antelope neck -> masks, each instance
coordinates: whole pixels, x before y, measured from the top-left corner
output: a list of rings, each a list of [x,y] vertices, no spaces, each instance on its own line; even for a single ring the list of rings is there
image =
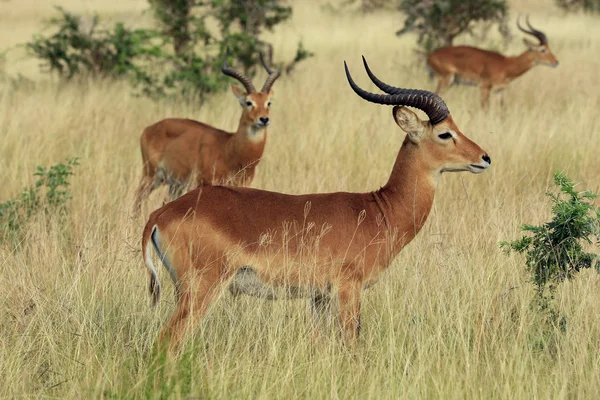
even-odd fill
[[[399,232],[404,239],[410,241],[424,225],[432,207],[434,198],[436,174],[430,169],[425,161],[423,151],[416,145],[411,142],[407,136],[398,154],[388,182],[381,188],[373,193],[375,200],[388,228]]]
[[[256,128],[244,118],[244,115],[242,115],[238,129],[233,135],[230,141],[229,151],[244,159],[248,163],[252,163],[261,158],[263,152],[267,134],[266,127],[262,128]]]
[[[520,76],[533,67],[534,61],[530,50],[526,50],[521,54],[517,56],[512,57],[508,57],[509,62],[509,66],[507,70],[507,75],[511,78],[515,78]]]

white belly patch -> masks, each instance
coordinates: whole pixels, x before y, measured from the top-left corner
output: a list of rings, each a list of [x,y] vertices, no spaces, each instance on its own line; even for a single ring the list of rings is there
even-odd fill
[[[265,283],[255,271],[250,267],[241,267],[234,276],[229,286],[229,290],[233,296],[242,295],[247,295],[271,300],[282,299],[288,299],[312,297],[322,292],[316,288],[306,287],[301,287],[289,285],[272,285]]]

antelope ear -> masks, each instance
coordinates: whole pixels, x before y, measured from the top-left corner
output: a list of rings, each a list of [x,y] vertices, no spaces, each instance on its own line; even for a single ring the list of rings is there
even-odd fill
[[[233,93],[236,97],[242,106],[245,106],[246,99],[247,93],[237,86],[232,84],[231,87]]]
[[[421,120],[416,114],[406,107],[402,106],[395,106],[393,109],[393,116],[397,124],[402,130],[406,132],[410,140],[414,143],[418,143],[422,138],[424,134],[425,130],[425,124],[428,123]]]

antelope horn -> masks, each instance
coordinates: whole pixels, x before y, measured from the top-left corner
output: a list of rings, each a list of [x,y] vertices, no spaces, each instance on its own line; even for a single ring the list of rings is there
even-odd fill
[[[267,93],[271,90],[271,88],[274,83],[279,77],[281,73],[277,70],[271,70],[269,66],[265,63],[264,56],[262,52],[260,52],[260,59],[262,64],[265,69],[269,74],[260,92]]]
[[[370,69],[364,56],[362,56],[363,63],[366,71],[369,77],[374,84],[381,90],[388,94],[398,94],[405,93],[408,89],[403,89],[394,87],[385,83],[375,76]]]
[[[529,30],[524,29],[520,24],[520,14],[517,19],[517,25],[520,30],[525,33],[533,36],[537,38],[539,42],[540,45],[544,45],[548,43],[548,39],[544,33],[532,27],[529,21],[529,15],[526,16],[526,23],[529,29]]]
[[[256,92],[256,90],[253,85],[250,79],[241,73],[228,66],[227,65],[227,61],[229,53],[229,48],[227,48],[224,61],[222,68],[222,72],[226,75],[231,77],[239,81],[243,85],[246,90],[248,94]]]
[[[421,110],[425,112],[429,118],[432,125],[440,124],[450,113],[443,99],[436,94],[425,90],[399,88],[388,85],[379,80],[371,73],[367,72],[377,86],[388,93],[384,95],[371,93],[362,89],[353,81],[346,63],[344,60],[345,72],[350,85],[354,92],[362,98],[370,102],[387,105],[397,105],[413,107]],[[368,72],[368,68],[365,60],[365,66]]]

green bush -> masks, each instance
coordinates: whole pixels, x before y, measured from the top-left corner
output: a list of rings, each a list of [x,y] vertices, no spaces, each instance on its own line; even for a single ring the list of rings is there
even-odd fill
[[[423,51],[428,52],[444,46],[451,46],[455,38],[462,34],[473,34],[473,27],[476,22],[483,22],[498,24],[500,31],[504,36],[508,35],[506,20],[508,13],[508,6],[504,0],[433,0],[429,1],[413,0],[399,0],[399,10],[406,15],[403,28],[395,33],[401,35],[414,31],[418,36],[418,45]]]
[[[155,98],[170,96],[197,97],[200,101],[210,94],[227,88],[228,78],[220,72],[226,50],[230,47],[234,65],[240,68],[251,78],[260,62],[259,53],[264,53],[270,66],[274,66],[272,45],[259,39],[263,30],[271,30],[278,24],[290,18],[293,9],[281,0],[148,0],[159,25],[159,30],[145,29],[129,29],[119,22],[111,29],[99,29],[99,16],[95,15],[89,28],[84,27],[81,17],[57,7],[60,16],[49,21],[49,25],[57,31],[49,36],[36,35],[26,46],[29,53],[41,60],[45,68],[67,79],[86,73],[95,76],[128,77],[143,94]],[[313,55],[299,43],[295,58],[291,62],[278,65],[289,73],[299,62]],[[207,29],[207,19],[217,20],[218,31]]]
[[[562,172],[557,172],[554,176],[554,181],[560,190],[559,194],[547,193],[553,203],[552,209],[553,215],[551,221],[539,226],[526,224],[521,227],[523,231],[531,234],[511,242],[504,242],[500,245],[509,251],[514,251],[526,255],[526,263],[528,271],[532,274],[534,283],[540,289],[549,284],[557,284],[566,279],[570,279],[578,271],[592,267],[597,255],[592,253],[583,252],[583,244],[591,244],[599,240],[600,228],[600,209],[596,209],[590,202],[598,196],[587,191],[576,191],[574,183]]]
[[[19,232],[27,221],[33,216],[39,213],[63,214],[67,210],[67,206],[71,196],[68,188],[69,184],[68,179],[73,173],[74,166],[79,165],[78,158],[72,158],[63,163],[57,164],[49,167],[37,166],[34,176],[38,177],[34,184],[23,189],[18,197],[0,204],[0,239],[4,239]]]
[[[142,29],[130,30],[121,23],[116,23],[112,30],[99,29],[98,25],[100,21],[97,15],[92,18],[90,26],[85,27],[80,16],[68,12],[57,6],[60,16],[49,21],[49,26],[58,31],[50,36],[37,35],[25,46],[29,53],[42,61],[44,67],[52,72],[56,72],[62,77],[69,79],[78,74],[86,73],[110,77],[121,77],[132,74],[139,79],[148,79],[147,75],[138,63],[142,59],[155,56],[160,52],[160,48],[152,43],[152,39],[156,38],[156,32]]]
[[[555,300],[556,289],[562,281],[570,279],[579,271],[593,267],[598,268],[597,254],[584,251],[584,245],[600,245],[600,208],[595,208],[591,201],[598,196],[588,191],[576,191],[574,183],[562,171],[554,174],[554,183],[559,189],[559,194],[547,193],[553,204],[552,209],[553,215],[551,220],[541,225],[524,224],[520,229],[528,234],[517,240],[499,244],[508,252],[514,251],[525,255],[526,270],[531,274],[533,282],[536,286],[536,296],[532,302],[540,313],[545,326],[559,327],[563,332],[566,328],[566,318],[560,315],[556,307]]]

